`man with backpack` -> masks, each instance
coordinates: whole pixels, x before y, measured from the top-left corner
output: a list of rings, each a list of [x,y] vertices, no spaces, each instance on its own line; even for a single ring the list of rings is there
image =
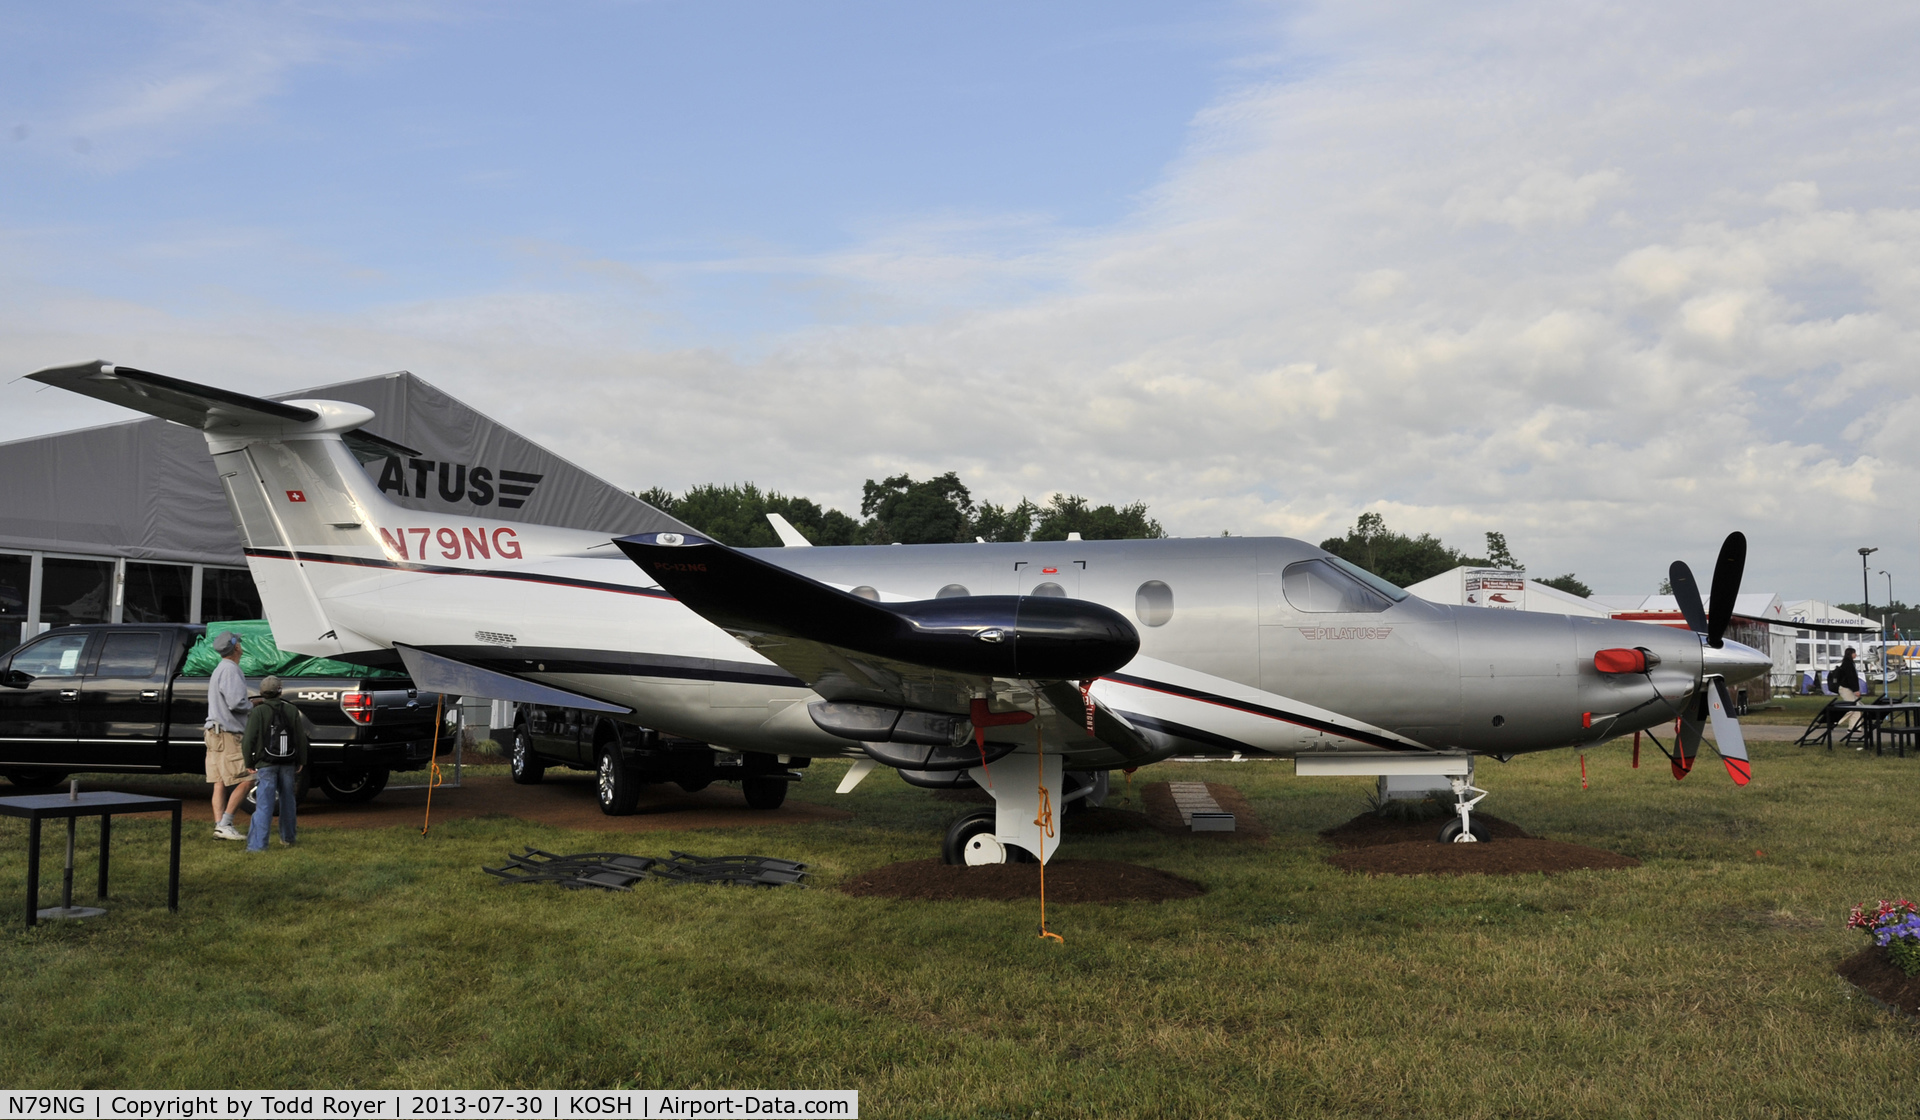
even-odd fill
[[[243,748],[247,765],[257,778],[256,803],[247,838],[247,851],[265,851],[268,833],[277,806],[280,817],[280,833],[284,845],[295,845],[297,774],[308,762],[309,737],[303,714],[291,703],[281,698],[282,684],[278,677],[268,676],[261,683],[262,701],[249,712],[243,735]]]

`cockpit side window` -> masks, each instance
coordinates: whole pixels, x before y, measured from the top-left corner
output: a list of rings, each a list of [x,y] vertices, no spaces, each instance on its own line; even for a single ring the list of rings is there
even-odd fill
[[[1319,559],[1297,562],[1285,568],[1282,575],[1282,588],[1285,598],[1295,609],[1304,613],[1378,613],[1392,606],[1395,601],[1406,597],[1406,593],[1397,588],[1391,589],[1398,594],[1391,596],[1375,586],[1376,576],[1363,580],[1350,572],[1351,565]]]

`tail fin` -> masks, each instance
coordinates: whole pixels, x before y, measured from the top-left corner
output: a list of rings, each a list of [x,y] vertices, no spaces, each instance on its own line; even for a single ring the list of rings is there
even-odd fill
[[[439,541],[434,563],[456,559],[469,569],[519,563],[535,554],[532,526],[502,525],[471,518],[434,516],[435,528],[420,528],[424,516],[390,503],[361,469],[350,443],[380,444],[383,455],[396,445],[362,430],[375,414],[364,406],[325,400],[273,401],[100,362],[36,371],[29,378],[199,429],[204,433],[278,645],[284,650],[331,657],[387,648],[390,637],[370,637],[331,620],[326,601],[395,568],[420,570],[430,533]],[[579,546],[580,532],[537,529],[554,551]]]

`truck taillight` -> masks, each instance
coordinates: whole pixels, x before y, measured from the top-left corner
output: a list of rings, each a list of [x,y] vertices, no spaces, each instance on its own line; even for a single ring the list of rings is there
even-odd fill
[[[346,715],[355,723],[363,725],[370,724],[374,710],[374,698],[371,693],[355,690],[341,692],[340,703]]]

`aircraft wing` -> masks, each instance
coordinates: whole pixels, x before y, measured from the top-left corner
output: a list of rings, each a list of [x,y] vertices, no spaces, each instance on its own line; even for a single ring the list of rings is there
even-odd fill
[[[973,714],[975,699],[1002,696],[1012,688],[1047,697],[1047,722],[1065,730],[1086,725],[1079,688],[1057,682],[1093,680],[1126,664],[1138,650],[1138,634],[1125,618],[1105,607],[1081,600],[1012,596],[978,596],[893,603],[871,601],[694,534],[652,533],[618,539],[616,545],[682,603],[798,677],[828,701],[960,716]],[[1116,738],[1130,738],[1114,716],[1096,714],[1096,731],[1110,720]]]

